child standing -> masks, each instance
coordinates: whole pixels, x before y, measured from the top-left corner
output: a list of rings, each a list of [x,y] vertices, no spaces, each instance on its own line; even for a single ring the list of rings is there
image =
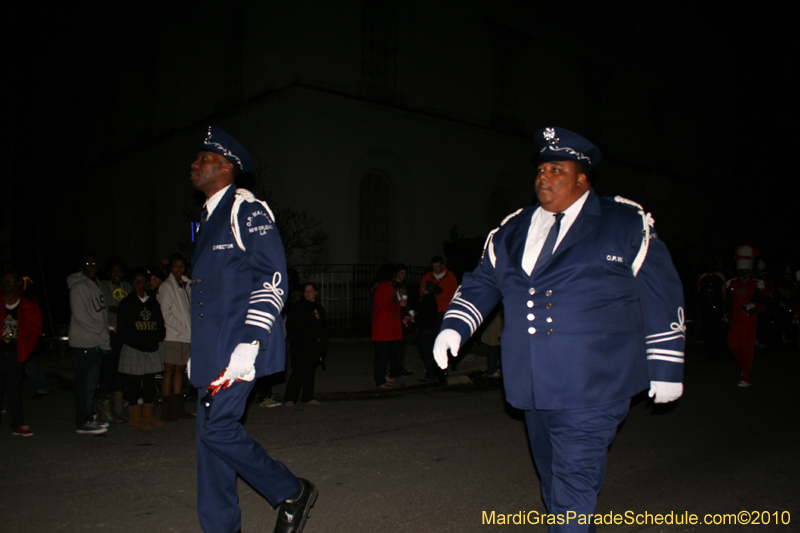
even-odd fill
[[[133,277],[132,283],[134,292],[125,298],[119,305],[117,323],[117,332],[123,344],[120,356],[119,371],[126,375],[125,388],[125,397],[129,404],[130,427],[137,429],[148,429],[164,424],[154,417],[155,381],[155,374],[164,370],[158,343],[165,338],[165,327],[160,306],[154,294],[147,290],[148,277],[145,271],[137,271]],[[143,399],[143,406],[138,405],[139,397]]]

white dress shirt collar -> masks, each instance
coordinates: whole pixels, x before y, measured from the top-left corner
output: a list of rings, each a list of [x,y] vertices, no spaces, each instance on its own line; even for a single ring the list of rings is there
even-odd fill
[[[522,259],[522,267],[530,276],[541,252],[548,233],[555,222],[555,213],[544,210],[540,205],[533,213]],[[583,195],[564,211],[560,226],[558,237],[553,251],[557,250],[559,245],[580,213],[588,197],[588,189]]]
[[[228,185],[207,199],[204,205],[207,211],[207,216],[209,219],[214,210],[221,200],[226,192],[230,187],[232,185]]]

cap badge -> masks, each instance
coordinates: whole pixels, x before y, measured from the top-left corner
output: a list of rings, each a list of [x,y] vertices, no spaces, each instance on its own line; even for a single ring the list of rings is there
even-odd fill
[[[554,128],[546,128],[543,133],[543,137],[545,142],[550,145],[553,145],[559,142],[560,139],[556,137],[556,133]]]

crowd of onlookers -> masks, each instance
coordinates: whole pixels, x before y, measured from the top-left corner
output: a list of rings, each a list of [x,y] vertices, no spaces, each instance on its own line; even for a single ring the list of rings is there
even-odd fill
[[[112,424],[126,424],[135,429],[149,429],[177,420],[195,418],[185,407],[185,402],[193,393],[186,372],[191,353],[191,279],[187,276],[189,265],[185,257],[177,253],[156,267],[127,269],[122,259],[111,259],[102,270],[95,254],[86,254],[81,260],[78,271],[68,276],[70,319],[66,338],[74,374],[75,426],[77,434],[102,434]],[[25,296],[24,287],[27,280],[17,269],[9,267],[3,270],[3,339],[1,344],[0,389],[7,396],[13,435],[34,436],[24,419],[22,404],[22,380],[25,372],[35,381],[37,400],[51,390],[34,354],[42,336],[42,314],[36,301]],[[299,400],[314,405],[314,373],[318,365],[324,365],[328,339],[325,312],[318,299],[319,288],[312,281],[300,286],[295,277],[291,296],[284,310],[292,353],[292,371],[287,384],[284,401],[288,406]],[[273,398],[271,390],[277,376],[260,378],[254,393],[264,407],[282,405]],[[156,412],[156,405],[160,402],[160,416]]]
[[[424,275],[420,283],[418,297],[409,294],[407,283],[408,268],[404,264],[384,265],[377,274],[369,301],[371,305],[372,331],[371,337],[374,347],[374,382],[378,389],[393,389],[396,378],[413,374],[404,364],[411,331],[415,330],[420,357],[425,369],[425,374],[419,381],[426,384],[446,379],[446,372],[436,365],[433,355],[434,342],[449,304],[456,292],[458,284],[455,274],[446,267],[441,256],[434,256],[431,260],[431,270]],[[498,309],[486,320],[492,324],[485,329],[482,340],[490,347],[487,351],[487,375],[491,378],[500,378],[500,335],[502,331],[502,310]]]
[[[133,429],[149,429],[177,420],[195,418],[185,408],[186,398],[192,394],[185,369],[191,353],[191,284],[188,261],[178,252],[158,267],[128,270],[122,260],[111,259],[102,271],[94,254],[83,256],[79,270],[68,277],[71,317],[67,336],[75,379],[75,427],[78,434],[105,433],[109,424],[127,423]],[[800,315],[800,273],[786,269],[779,278],[771,278],[755,247],[745,244],[735,250],[736,275],[726,275],[720,265],[712,261],[697,282],[696,302],[689,309],[695,337],[712,358],[734,358],[741,370],[740,388],[750,386],[754,350],[760,346],[800,342],[798,319]],[[458,287],[458,281],[439,255],[431,259],[431,270],[422,277],[418,294],[409,294],[408,269],[404,264],[387,264],[379,269],[368,301],[374,351],[374,383],[379,389],[393,389],[397,378],[413,374],[405,365],[408,347],[416,343],[426,373],[418,381],[428,384],[446,379],[446,374],[434,361],[433,346],[445,312]],[[3,269],[2,306],[3,336],[0,346],[0,381],[14,436],[33,436],[33,431],[25,422],[22,405],[22,381],[25,374],[34,382],[36,399],[50,392],[50,386],[39,365],[36,348],[42,336],[42,314],[36,301],[24,295],[28,279],[15,267]],[[296,272],[290,271],[290,293],[284,312],[291,366],[282,404],[292,406],[299,402],[315,406],[314,377],[318,366],[324,369],[329,337],[319,286],[312,282],[300,283]],[[486,346],[487,378],[500,378],[500,338],[503,327],[502,305],[486,318],[478,335]],[[253,394],[264,408],[282,405],[273,397],[272,388],[284,375],[259,378]],[[161,405],[159,417],[154,411],[158,401]]]
[[[193,417],[185,410],[184,387],[185,368],[190,357],[191,329],[191,280],[186,276],[187,260],[176,252],[164,266],[149,269],[135,268],[127,282],[124,262],[117,260],[109,261],[106,271],[108,279],[99,279],[100,267],[94,254],[88,254],[84,257],[79,270],[68,277],[71,316],[68,334],[68,341],[74,369],[76,416],[76,432],[80,434],[96,434],[105,432],[109,424],[127,423],[133,429],[148,429],[160,426],[165,422]],[[155,416],[155,401],[158,394],[161,400],[161,418]],[[158,389],[155,376],[160,374],[162,378]]]

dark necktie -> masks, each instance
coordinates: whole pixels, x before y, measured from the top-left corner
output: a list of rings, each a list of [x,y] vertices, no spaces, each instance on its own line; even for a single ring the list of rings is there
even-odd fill
[[[553,215],[555,218],[555,222],[550,229],[538,258],[535,264],[532,274],[533,275],[551,260],[558,236],[560,229],[561,220],[565,214],[562,213],[558,213]]]
[[[207,220],[208,216],[208,211],[206,207],[207,206],[204,206],[201,212],[200,222],[198,232],[201,231]]]

